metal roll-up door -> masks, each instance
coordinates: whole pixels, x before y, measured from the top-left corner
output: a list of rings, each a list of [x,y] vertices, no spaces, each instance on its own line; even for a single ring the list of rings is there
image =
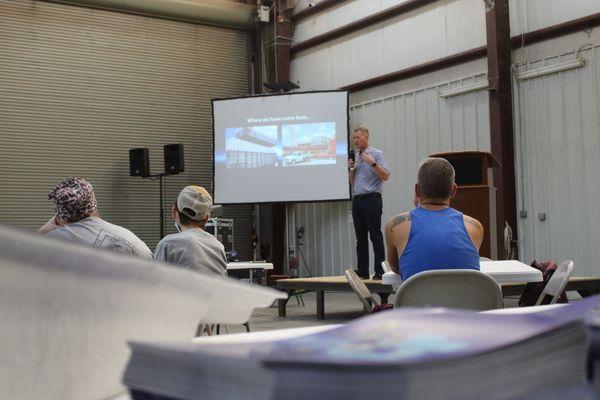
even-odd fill
[[[159,239],[159,182],[129,176],[128,148],[149,147],[152,173],[163,172],[163,144],[184,143],[186,173],[166,178],[165,210],[168,233],[174,231],[169,209],[180,189],[187,184],[198,184],[212,189],[212,143],[211,98],[246,95],[248,91],[248,34],[242,31],[40,1],[0,1],[0,195],[0,221],[31,229],[37,228],[50,218],[52,210],[46,195],[63,176],[78,175],[89,180],[95,188],[101,217],[131,229],[153,249]],[[226,207],[224,218],[235,216],[235,242],[241,258],[251,259],[251,206]]]

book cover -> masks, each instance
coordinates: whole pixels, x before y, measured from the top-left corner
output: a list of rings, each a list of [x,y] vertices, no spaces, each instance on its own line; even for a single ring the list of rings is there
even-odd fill
[[[362,318],[350,324],[321,333],[280,341],[265,360],[266,365],[287,364],[292,360],[295,365],[304,363],[309,364],[363,365],[410,364],[439,361],[454,358],[464,357],[492,351],[537,337],[559,328],[583,319],[587,311],[600,305],[600,296],[595,296],[574,303],[568,306],[533,314],[507,315],[485,314],[468,311],[441,309],[397,309]]]

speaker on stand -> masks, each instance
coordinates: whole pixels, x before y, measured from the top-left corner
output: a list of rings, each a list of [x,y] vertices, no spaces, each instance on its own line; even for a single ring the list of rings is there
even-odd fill
[[[134,148],[129,150],[130,172],[130,176],[135,176],[148,177],[150,174],[149,157],[149,153],[148,148]]]
[[[164,161],[164,173],[150,175],[149,151],[148,148],[134,148],[129,150],[130,170],[130,176],[140,176],[143,178],[159,179],[160,217],[160,238],[164,238],[164,225],[163,186],[163,177],[170,175],[177,174],[185,171],[184,164],[183,144],[168,144],[163,147]]]
[[[164,155],[164,170],[165,174],[177,174],[185,171],[184,162],[184,151],[183,144],[166,144],[163,149]]]

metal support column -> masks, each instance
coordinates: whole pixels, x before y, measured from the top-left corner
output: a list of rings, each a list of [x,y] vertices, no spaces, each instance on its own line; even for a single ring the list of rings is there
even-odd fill
[[[505,221],[511,227],[515,241],[517,232],[516,215],[517,210],[516,195],[514,149],[513,114],[511,70],[511,55],[509,9],[509,0],[484,0],[486,7],[486,23],[488,76],[490,88],[489,97],[491,148],[491,153],[501,162],[501,168],[494,169],[494,185],[497,189],[497,219],[498,259],[505,258],[506,250],[504,246],[504,233]]]

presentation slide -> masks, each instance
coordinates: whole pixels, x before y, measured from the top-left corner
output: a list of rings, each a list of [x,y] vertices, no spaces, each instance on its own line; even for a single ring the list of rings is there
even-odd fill
[[[213,110],[214,202],[220,204],[345,200],[350,198],[347,170],[349,143],[348,120],[348,93],[344,91],[324,91],[318,92],[268,95],[229,99],[216,99],[212,101]]]

